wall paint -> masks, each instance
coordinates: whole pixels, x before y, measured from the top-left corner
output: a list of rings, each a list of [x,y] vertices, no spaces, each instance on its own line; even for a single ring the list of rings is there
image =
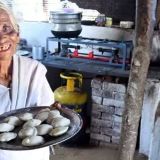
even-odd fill
[[[20,28],[20,36],[21,38],[25,38],[30,46],[37,45],[46,46],[46,41],[47,37],[51,37],[53,36],[51,32],[52,26],[52,24],[50,23],[38,22],[21,22],[20,24],[19,22]],[[105,39],[118,40],[129,40],[133,39],[133,30],[129,30],[113,28],[106,27],[92,26],[88,26],[82,25],[82,31],[80,35],[81,36],[91,38]]]

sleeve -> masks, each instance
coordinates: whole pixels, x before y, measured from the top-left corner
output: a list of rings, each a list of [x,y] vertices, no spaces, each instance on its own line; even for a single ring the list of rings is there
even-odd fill
[[[49,106],[54,103],[54,98],[53,93],[46,78],[46,74],[47,70],[45,66],[41,63],[38,61],[32,59],[26,58],[28,57],[15,56],[14,59],[14,65],[12,87],[12,95],[11,100],[12,109],[16,109],[25,107],[25,108],[29,107],[42,106]]]
[[[41,78],[41,85],[38,86],[40,87],[39,90],[37,100],[37,105],[40,106],[49,106],[54,103],[54,94],[50,86],[46,77],[46,73],[47,71],[45,67],[41,64],[40,63],[42,70],[44,70],[46,71],[42,73]]]
[[[46,78],[47,77],[42,77],[45,79],[41,82],[44,84],[42,84],[40,89],[39,92],[37,101],[37,105],[40,106],[49,106],[54,103],[54,94],[50,87],[50,86]]]

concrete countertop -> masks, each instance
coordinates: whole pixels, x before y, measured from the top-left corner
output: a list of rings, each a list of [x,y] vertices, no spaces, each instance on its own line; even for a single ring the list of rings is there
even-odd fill
[[[106,39],[113,40],[124,41],[128,41],[133,40],[134,36],[134,30],[132,29],[126,29],[115,27],[108,27],[92,26],[82,25],[82,31],[80,35],[80,36],[90,38]]]

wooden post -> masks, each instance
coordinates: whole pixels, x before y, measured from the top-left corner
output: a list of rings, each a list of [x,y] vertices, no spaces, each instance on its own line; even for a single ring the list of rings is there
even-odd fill
[[[157,0],[156,21],[158,25],[158,23],[160,23],[160,0]],[[159,25],[160,25],[160,24]],[[160,27],[160,26],[159,26]]]
[[[130,74],[127,91],[125,103],[125,109],[123,117],[122,128],[121,140],[120,147],[120,154],[119,159],[122,160],[133,160],[136,145],[137,139],[137,135],[140,117],[141,115],[144,92],[144,88],[145,82],[147,76],[150,60],[151,44],[154,26],[153,15],[153,11],[154,13],[156,9],[155,6],[156,0],[136,0],[136,27],[135,32],[136,32],[134,49],[133,54],[132,63],[131,67]]]

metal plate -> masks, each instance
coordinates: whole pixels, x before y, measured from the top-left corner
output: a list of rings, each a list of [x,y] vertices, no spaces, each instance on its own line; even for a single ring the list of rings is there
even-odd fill
[[[28,147],[20,145],[22,140],[17,136],[17,138],[8,142],[0,142],[0,149],[9,150],[27,150],[36,149],[52,145],[55,145],[63,142],[71,138],[78,133],[82,126],[83,122],[79,114],[78,114],[72,110],[65,108],[61,108],[59,111],[62,113],[60,114],[69,119],[70,119],[71,123],[67,132],[64,134],[60,136],[56,137],[52,137],[48,135],[43,136],[45,140],[45,143],[41,145]],[[8,117],[9,116],[17,116],[23,113],[28,112],[35,114],[39,112],[42,109],[47,108],[49,107],[32,107],[28,108],[25,108],[14,110],[10,112],[7,112],[1,115],[0,116],[0,122],[2,122],[4,118]],[[12,131],[17,133],[19,133],[18,132],[21,128],[22,127],[18,127]]]

